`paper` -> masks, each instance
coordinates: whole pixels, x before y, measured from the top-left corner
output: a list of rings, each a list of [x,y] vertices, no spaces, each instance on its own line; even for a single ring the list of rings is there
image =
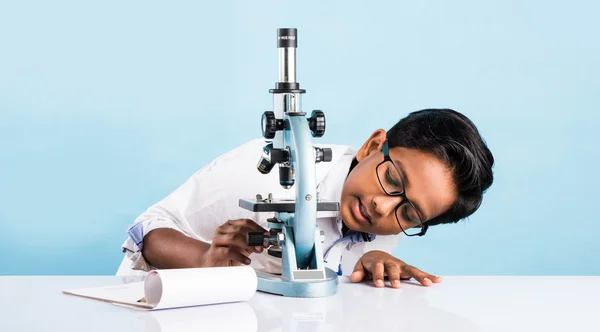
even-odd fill
[[[111,286],[70,290],[65,290],[63,293],[107,302],[139,309],[152,310],[244,301],[249,300],[257,290],[257,278],[254,269],[249,266],[240,266],[238,267],[225,267],[182,269],[156,270],[150,271],[144,282],[140,282]],[[137,301],[145,297],[146,303]]]

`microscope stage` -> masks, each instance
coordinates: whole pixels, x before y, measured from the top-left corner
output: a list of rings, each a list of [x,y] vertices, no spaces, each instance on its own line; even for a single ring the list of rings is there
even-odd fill
[[[249,200],[245,199],[239,199],[239,206],[247,210],[255,212],[280,212],[295,213],[295,200],[275,199],[269,200],[259,200],[253,199]],[[317,211],[339,211],[339,202],[327,201],[317,201]]]

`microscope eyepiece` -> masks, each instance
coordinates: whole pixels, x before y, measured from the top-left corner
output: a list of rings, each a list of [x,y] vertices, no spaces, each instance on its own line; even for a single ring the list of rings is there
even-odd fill
[[[274,89],[268,90],[272,93],[305,93],[305,90],[301,89],[299,84],[296,80],[296,61],[297,39],[297,28],[279,28],[277,31],[277,44],[279,56],[279,61],[278,80]]]
[[[277,31],[277,41],[278,39],[277,46],[279,48],[285,48],[290,47],[297,48],[297,29],[295,28],[279,28]]]

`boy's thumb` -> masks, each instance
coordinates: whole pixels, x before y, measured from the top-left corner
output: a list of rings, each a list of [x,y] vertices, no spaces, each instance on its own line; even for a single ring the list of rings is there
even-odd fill
[[[365,274],[364,272],[364,268],[361,261],[359,260],[355,266],[354,270],[351,275],[350,278],[352,282],[359,282],[363,280]]]

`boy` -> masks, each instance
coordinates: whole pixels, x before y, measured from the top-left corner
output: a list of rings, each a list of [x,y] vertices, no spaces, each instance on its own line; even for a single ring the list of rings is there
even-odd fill
[[[340,274],[352,268],[351,281],[372,280],[376,287],[384,287],[384,276],[388,278],[392,287],[401,287],[400,280],[414,278],[424,286],[440,282],[442,278],[424,272],[390,255],[402,235],[422,237],[430,226],[456,222],[475,213],[482,201],[482,195],[492,184],[494,159],[474,124],[461,113],[448,109],[427,109],[411,113],[386,132],[381,129],[374,132],[358,151],[348,146],[316,144],[333,150],[332,162],[316,164],[317,190],[320,199],[340,202],[340,212],[317,212],[317,224],[326,237],[323,246],[325,265]],[[249,264],[255,268],[277,273],[281,271],[281,259],[269,255],[263,247],[246,246],[245,234],[254,231],[266,232],[267,221],[275,213],[256,213],[238,208],[238,200],[272,193],[275,198],[295,199],[295,189],[284,190],[279,184],[277,171],[264,176],[255,169],[265,143],[261,138],[245,144],[221,156],[197,172],[185,183],[164,199],[152,206],[137,219],[128,231],[128,238],[122,247],[126,255],[117,274],[131,274],[134,270],[147,271],[153,268],[185,268]]]

